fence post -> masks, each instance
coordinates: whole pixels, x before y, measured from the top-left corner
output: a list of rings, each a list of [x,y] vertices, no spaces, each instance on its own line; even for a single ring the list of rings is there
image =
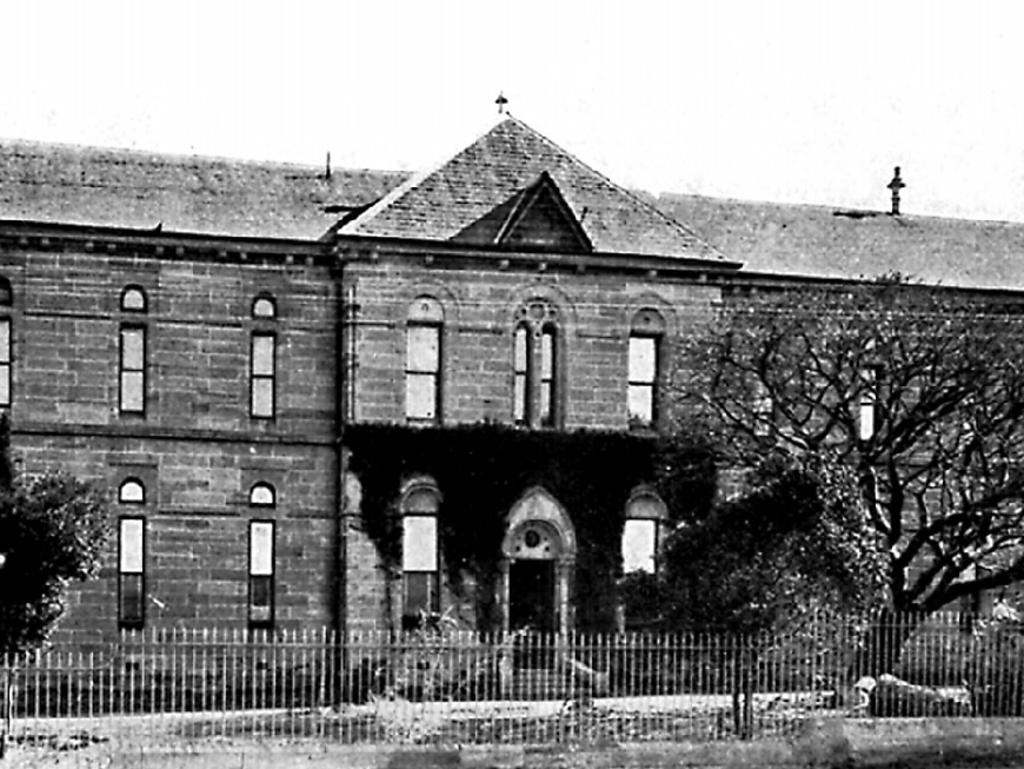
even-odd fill
[[[12,661],[10,655],[5,655],[4,664],[3,709],[3,727],[0,733],[0,760],[5,756],[7,743],[12,730],[13,714],[13,678]]]

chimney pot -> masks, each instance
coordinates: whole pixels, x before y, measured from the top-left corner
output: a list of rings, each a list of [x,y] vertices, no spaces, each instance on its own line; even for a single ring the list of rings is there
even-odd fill
[[[896,216],[900,216],[900,192],[906,185],[901,178],[900,167],[896,166],[894,169],[894,174],[892,179],[887,186],[891,193],[891,215]]]

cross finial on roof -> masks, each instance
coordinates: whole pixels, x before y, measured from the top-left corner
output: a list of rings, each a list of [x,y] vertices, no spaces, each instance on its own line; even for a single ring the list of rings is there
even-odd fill
[[[498,114],[503,114],[505,110],[505,106],[508,102],[508,98],[504,97],[503,92],[499,92],[499,94],[495,102],[498,106]]]

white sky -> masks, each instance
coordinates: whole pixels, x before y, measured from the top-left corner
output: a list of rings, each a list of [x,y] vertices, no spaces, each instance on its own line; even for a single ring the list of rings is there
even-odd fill
[[[495,96],[504,89],[511,112],[621,184],[651,190],[886,209],[893,165],[903,166],[904,212],[1024,220],[1024,2],[843,1],[561,2],[557,0],[292,2],[61,2],[0,0],[0,136],[320,164],[329,148],[335,166],[416,169],[433,164],[471,141],[495,120]]]

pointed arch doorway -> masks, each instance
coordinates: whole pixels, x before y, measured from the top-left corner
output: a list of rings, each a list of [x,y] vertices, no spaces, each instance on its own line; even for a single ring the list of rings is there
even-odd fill
[[[527,492],[511,509],[507,516],[500,568],[499,596],[502,608],[503,626],[504,631],[527,629],[545,632],[567,632],[571,627],[570,582],[576,558],[576,538],[571,522],[563,507],[544,488],[536,487]]]

